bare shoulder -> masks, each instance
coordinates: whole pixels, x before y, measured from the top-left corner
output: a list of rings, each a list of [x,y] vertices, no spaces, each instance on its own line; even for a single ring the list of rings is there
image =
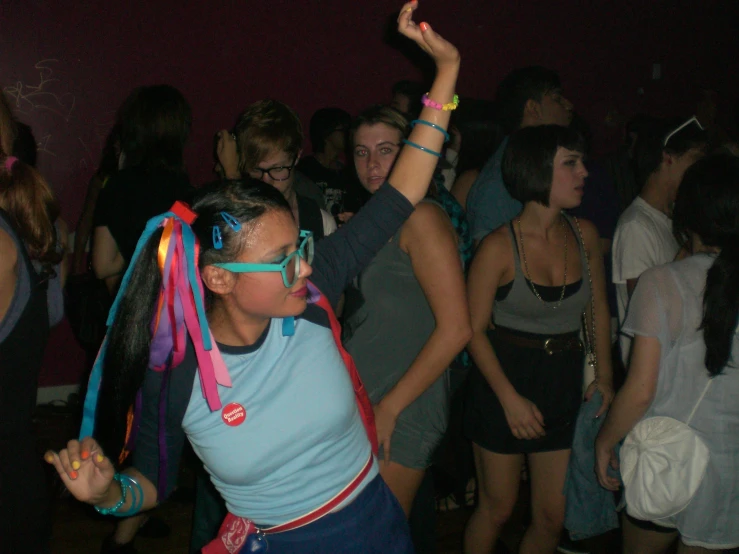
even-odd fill
[[[485,236],[480,242],[477,249],[477,253],[483,255],[496,257],[509,254],[512,252],[511,236],[507,226],[504,225]]]
[[[439,205],[429,202],[421,202],[416,206],[414,211],[404,225],[402,233],[406,238],[420,239],[446,232],[453,232],[453,227],[449,218],[445,211]]]
[[[600,235],[595,225],[589,220],[581,218],[575,218],[582,233],[582,238],[585,244],[586,250],[590,251],[592,249],[597,247],[600,251],[599,245]]]
[[[9,271],[14,269],[16,265],[18,257],[18,253],[15,241],[8,233],[1,229],[0,230],[0,274],[5,274]]]

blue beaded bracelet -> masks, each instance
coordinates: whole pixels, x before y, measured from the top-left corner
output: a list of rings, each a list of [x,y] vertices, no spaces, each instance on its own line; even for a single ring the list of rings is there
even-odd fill
[[[450,136],[446,130],[442,127],[426,120],[417,120],[419,119],[411,121],[411,127],[413,127],[417,124],[422,124],[426,126],[430,127],[442,133],[445,138],[445,142],[448,142],[450,140]]]
[[[111,508],[102,508],[94,506],[95,510],[102,515],[112,515],[118,517],[129,517],[138,513],[142,509],[144,498],[143,490],[140,484],[133,478],[125,474],[116,473],[112,478],[120,484],[122,496],[120,500]],[[131,497],[132,501],[131,506],[128,510],[121,512],[118,510],[124,505],[127,498],[129,489],[131,492]]]
[[[437,157],[440,158],[442,157],[441,153],[430,149],[411,141],[404,138],[403,143]]]
[[[128,486],[123,484],[122,481],[121,474],[117,473],[113,476],[113,480],[117,481],[121,487],[122,497],[113,507],[109,508],[101,508],[97,506],[94,506],[95,510],[102,515],[108,515],[115,514],[124,504],[126,500],[127,496],[127,490]]]

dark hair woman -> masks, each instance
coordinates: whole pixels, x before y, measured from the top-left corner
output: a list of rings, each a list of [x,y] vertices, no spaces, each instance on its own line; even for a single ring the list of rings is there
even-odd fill
[[[97,277],[106,281],[110,291],[114,292],[134,252],[135,247],[148,219],[166,210],[177,200],[190,200],[193,193],[184,167],[183,152],[191,124],[190,108],[182,94],[170,85],[155,85],[135,89],[123,103],[117,116],[121,150],[119,164],[123,169],[111,174],[100,191],[95,209],[92,254],[92,267]]]
[[[564,517],[564,484],[577,415],[582,401],[583,375],[583,350],[579,335],[583,310],[587,312],[588,329],[593,329],[600,377],[587,389],[586,398],[590,398],[598,387],[604,399],[599,414],[605,413],[612,397],[610,357],[610,320],[606,297],[604,271],[597,230],[589,221],[572,219],[563,211],[580,205],[587,172],[583,164],[583,143],[578,133],[555,124],[522,128],[511,135],[502,161],[503,180],[512,197],[524,205],[519,215],[481,240],[469,270],[468,297],[474,336],[467,347],[476,365],[470,375],[465,423],[466,434],[473,442],[480,500],[465,532],[465,547],[468,552],[490,552],[516,503],[523,461],[527,459],[532,490],[532,521],[523,538],[521,552],[553,553],[558,545]]]
[[[124,441],[128,408],[140,415],[133,466],[118,474],[98,443],[89,436],[48,457],[73,495],[107,513],[127,515],[162,500],[170,488],[186,435],[230,511],[211,552],[250,552],[268,537],[269,552],[410,552],[412,547],[403,513],[380,477],[373,453],[374,425],[360,382],[349,378],[353,364],[338,340],[338,327],[332,311],[346,285],[390,238],[424,196],[435,166],[435,157],[415,147],[404,150],[388,182],[347,225],[315,246],[309,233],[299,231],[286,200],[275,187],[255,181],[225,182],[203,191],[191,210],[181,207],[150,222],[113,310],[116,314],[107,341],[100,395],[110,400],[100,404],[99,423],[115,430],[106,451],[114,457]],[[435,60],[438,70],[430,95],[438,102],[451,102],[459,66],[459,52],[426,25],[411,22],[416,2],[405,4],[398,19],[400,32],[417,42]],[[426,126],[414,130],[413,142],[438,152],[444,135]],[[448,123],[448,112],[427,108],[422,116],[443,129]],[[165,410],[158,409],[162,383],[166,383]],[[98,393],[93,378],[87,398]],[[169,479],[160,472],[164,459]]]
[[[739,356],[739,202],[739,158],[721,153],[701,159],[687,169],[678,190],[673,215],[673,226],[680,241],[690,243],[692,255],[682,260],[649,270],[641,276],[631,299],[623,331],[635,337],[626,382],[616,397],[596,442],[597,471],[599,480],[604,487],[617,491],[620,481],[607,475],[607,468],[616,458],[613,448],[638,424],[653,417],[668,417],[687,423],[707,447],[710,462],[687,506],[673,515],[656,521],[633,518],[628,502],[624,522],[624,550],[656,554],[666,552],[679,537],[681,541],[677,551],[681,553],[711,552],[739,546],[739,486],[736,469],[739,462],[739,372],[736,367]],[[658,493],[659,483],[653,488],[639,491],[647,498]],[[679,475],[682,481],[696,480],[696,476],[686,472]],[[635,482],[626,486],[639,487]]]

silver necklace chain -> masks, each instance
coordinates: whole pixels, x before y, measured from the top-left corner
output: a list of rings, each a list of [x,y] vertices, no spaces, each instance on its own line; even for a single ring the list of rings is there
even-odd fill
[[[560,307],[564,299],[567,281],[567,260],[568,244],[566,228],[566,224],[563,216],[561,216],[561,225],[564,237],[564,273],[562,289],[559,300],[553,305],[549,302],[544,301],[537,290],[533,280],[530,275],[525,252],[523,235],[521,227],[520,217],[517,218],[517,223],[519,230],[521,249],[521,255],[524,266],[525,276],[528,280],[531,286],[531,288],[537,298],[548,307],[552,309],[556,309]]]

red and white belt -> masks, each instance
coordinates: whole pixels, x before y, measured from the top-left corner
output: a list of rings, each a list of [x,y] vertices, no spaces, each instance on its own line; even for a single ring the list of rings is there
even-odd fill
[[[202,554],[236,554],[243,548],[247,541],[251,537],[258,541],[264,540],[266,551],[266,541],[263,536],[297,529],[314,522],[328,514],[350,496],[358,487],[372,468],[374,456],[371,452],[368,460],[359,473],[339,492],[325,503],[309,513],[284,523],[266,528],[258,527],[254,522],[247,518],[241,517],[228,513],[221,526],[217,537],[202,549]]]

